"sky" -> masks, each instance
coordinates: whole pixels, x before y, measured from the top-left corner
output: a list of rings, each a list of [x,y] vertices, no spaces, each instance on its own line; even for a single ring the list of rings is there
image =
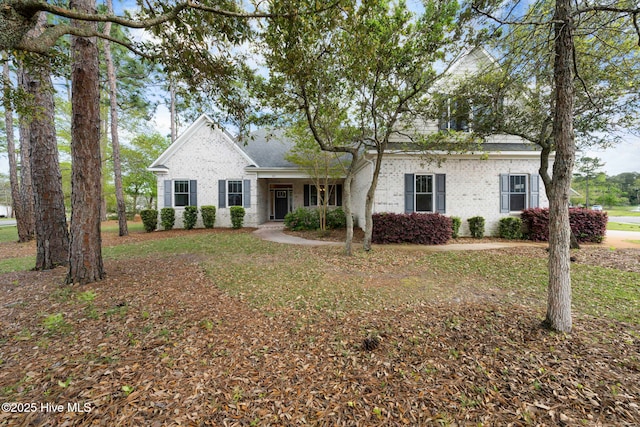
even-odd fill
[[[590,157],[596,157],[602,160],[605,164],[602,171],[611,176],[626,172],[640,172],[640,137],[629,136],[629,137],[616,146],[602,150],[592,150],[582,153],[578,153]],[[161,104],[158,108],[153,120],[155,129],[161,134],[166,135],[170,133],[170,116],[167,107]],[[117,0],[113,2],[116,14],[121,14],[123,10],[133,9],[137,8],[135,0],[127,0],[119,1]],[[6,153],[0,153],[0,173],[8,174],[8,162]],[[408,0],[409,7],[418,10],[421,8],[421,0]],[[146,37],[141,34],[142,38]]]

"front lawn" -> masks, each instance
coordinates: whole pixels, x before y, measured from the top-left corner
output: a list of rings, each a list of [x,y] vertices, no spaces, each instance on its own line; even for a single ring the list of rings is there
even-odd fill
[[[505,250],[433,252],[423,248],[374,247],[374,251],[344,258],[341,247],[300,247],[260,241],[248,232],[217,229],[147,233],[134,232],[126,239],[105,233],[105,281],[78,288],[60,287],[66,269],[40,273],[19,270],[0,274],[0,285],[4,300],[0,308],[0,399],[4,402],[48,402],[65,405],[63,412],[0,413],[0,425],[24,424],[85,425],[97,422],[113,425],[439,425],[558,425],[639,425],[640,413],[635,401],[640,392],[640,270],[637,251],[587,247],[574,253],[573,275],[574,331],[569,335],[553,333],[540,328],[546,305],[546,251],[538,246]],[[69,411],[68,403],[87,404],[91,412]],[[2,262],[17,262],[25,257],[9,258],[4,251]]]

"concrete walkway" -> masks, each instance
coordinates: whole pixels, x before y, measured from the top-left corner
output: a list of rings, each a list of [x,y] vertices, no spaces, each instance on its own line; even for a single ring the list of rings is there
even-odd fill
[[[286,244],[302,245],[307,246],[339,246],[345,244],[342,242],[337,242],[306,239],[284,233],[284,223],[270,222],[260,225],[254,234],[263,240]],[[545,242],[539,242],[517,241],[514,242],[502,241],[500,242],[486,242],[457,244],[435,245],[418,245],[421,249],[433,251],[458,251],[481,250],[509,248],[528,246],[546,247],[549,245]],[[631,248],[640,249],[640,232],[621,231],[609,230],[602,245],[597,245],[603,247],[621,249],[626,249]],[[384,246],[396,246],[399,248],[413,248],[415,245],[398,244]]]
[[[284,223],[269,222],[259,226],[257,230],[252,233],[264,240],[280,243],[297,245],[314,246],[341,245],[344,243],[338,242],[311,240],[302,238],[284,233]]]

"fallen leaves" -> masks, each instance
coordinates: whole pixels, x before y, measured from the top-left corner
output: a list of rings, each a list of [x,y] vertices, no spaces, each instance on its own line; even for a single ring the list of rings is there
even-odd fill
[[[216,287],[216,276],[208,276],[200,263],[216,263],[202,255],[163,256],[107,261],[108,278],[103,282],[60,293],[64,268],[47,273],[21,272],[0,276],[0,287],[5,299],[0,306],[0,401],[5,402],[72,403],[87,404],[91,411],[0,413],[0,425],[158,425],[246,426],[251,425],[517,425],[640,425],[640,335],[636,326],[577,315],[572,335],[553,334],[539,327],[542,314],[529,307],[471,299],[405,303],[375,306],[341,305],[339,309],[314,308],[313,300],[322,294],[304,295],[309,304],[272,306],[268,311],[249,306],[243,298],[230,296]],[[361,257],[350,267],[327,267],[337,277],[370,271],[369,284],[375,286],[376,274],[391,283],[393,275],[376,270],[374,259]],[[42,319],[61,312],[70,330],[53,321],[47,329]],[[404,254],[395,261],[402,267],[413,263],[412,254]],[[364,341],[375,337],[378,345],[364,349]],[[298,276],[313,288],[313,277]]]

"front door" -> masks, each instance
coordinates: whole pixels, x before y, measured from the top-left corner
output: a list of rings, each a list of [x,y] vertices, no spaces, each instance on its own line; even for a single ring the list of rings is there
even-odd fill
[[[289,212],[289,191],[280,189],[279,190],[275,190],[275,194],[274,209],[275,220],[284,220],[285,215]]]

